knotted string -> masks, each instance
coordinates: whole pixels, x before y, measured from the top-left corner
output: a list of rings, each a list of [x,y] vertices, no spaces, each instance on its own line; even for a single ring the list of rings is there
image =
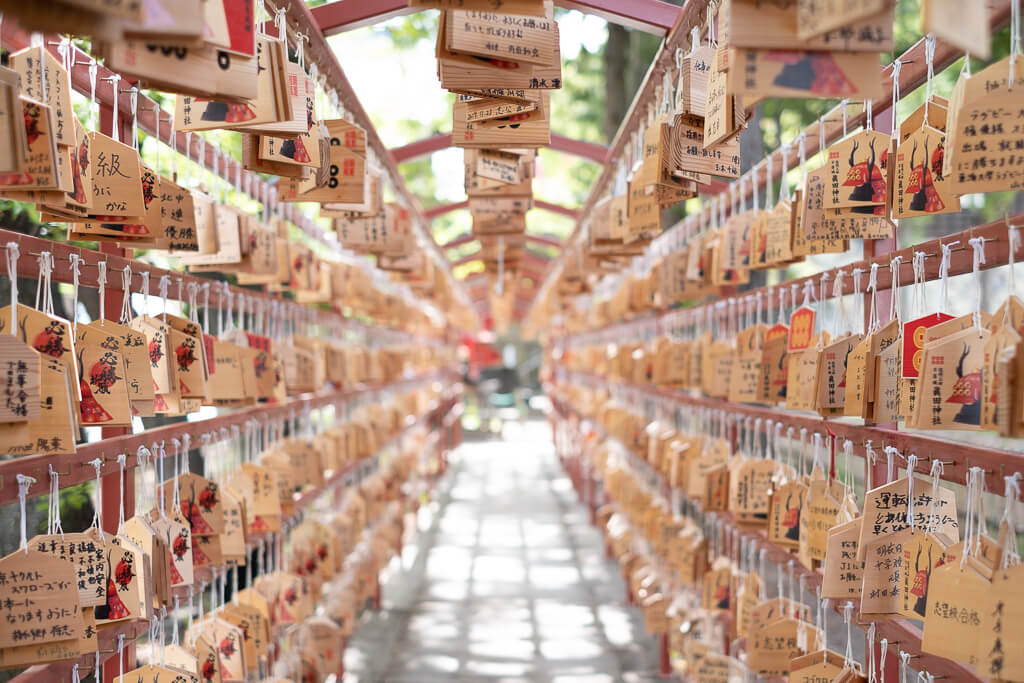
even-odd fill
[[[982,329],[981,318],[982,292],[981,269],[981,265],[985,263],[984,242],[984,238],[980,237],[975,237],[968,240],[968,242],[973,249],[973,264],[972,268],[975,276],[976,288],[976,300],[973,315],[974,326],[980,333]]]
[[[10,334],[16,334],[17,328],[18,292],[17,264],[20,252],[18,243],[9,240],[6,246],[7,271],[10,282],[11,308],[11,319]]]
[[[940,312],[946,313],[949,308],[949,297],[948,293],[949,273],[951,258],[951,247],[960,243],[958,240],[947,243],[940,243],[940,249],[941,253],[939,273],[941,288],[941,305]]]
[[[119,322],[126,325],[131,323],[133,316],[133,311],[130,304],[131,290],[132,273],[130,265],[126,265],[122,271],[122,288],[123,294],[121,312]]]
[[[36,479],[30,476],[18,473],[16,478],[18,489],[18,496],[20,511],[20,549],[24,550],[25,554],[28,555],[27,522],[27,494],[30,486],[36,483]]]

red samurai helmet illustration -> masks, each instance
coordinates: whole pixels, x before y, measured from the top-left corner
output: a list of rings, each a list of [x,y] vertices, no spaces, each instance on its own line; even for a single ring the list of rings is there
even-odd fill
[[[975,425],[980,424],[980,416],[982,385],[980,369],[970,373],[964,374],[964,364],[969,352],[969,346],[965,343],[956,368],[957,380],[953,387],[950,397],[946,399],[947,403],[959,404],[963,406],[954,418],[954,422]]]

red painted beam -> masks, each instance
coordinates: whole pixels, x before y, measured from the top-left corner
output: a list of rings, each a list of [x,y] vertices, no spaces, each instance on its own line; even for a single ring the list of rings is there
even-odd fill
[[[536,243],[561,249],[563,245],[562,241],[553,236],[545,235],[531,235],[527,234],[527,241],[531,241]]]
[[[569,217],[574,220],[577,220],[579,216],[578,210],[541,200],[535,200],[534,203],[535,208],[541,209]]]
[[[563,244],[558,238],[548,235],[541,235],[527,234],[526,237],[527,242],[533,242],[539,244],[558,248],[562,248]],[[471,233],[465,233],[442,245],[439,245],[441,250],[446,250],[467,244],[477,239],[477,236]]]
[[[452,147],[452,137],[450,133],[441,133],[389,150],[389,152],[396,164]],[[550,149],[570,154],[598,163],[604,163],[607,155],[607,149],[603,145],[577,140],[552,133]]]
[[[465,233],[440,246],[440,249],[446,250],[464,245],[478,238],[471,233]]]
[[[576,9],[584,13],[593,14],[613,23],[661,36],[666,36],[675,24],[681,11],[680,7],[658,0],[557,0],[556,4],[567,9]],[[326,36],[378,23],[394,17],[414,13],[417,9],[408,7],[406,0],[337,0],[311,9],[318,26]]]
[[[461,266],[476,260],[480,259],[481,250],[479,249],[451,263],[452,267]],[[523,253],[522,261],[530,260],[532,258],[546,266],[546,264],[551,260],[533,252],[525,251]]]
[[[552,212],[569,217],[574,220],[578,219],[579,214],[578,210],[541,200],[534,200],[534,208]],[[433,220],[439,216],[449,212],[468,208],[468,199],[463,201],[439,205],[425,210],[424,215],[429,220]]]
[[[389,153],[396,164],[399,163],[445,149],[452,146],[452,135],[449,133],[441,133],[398,147],[390,149]]]
[[[312,8],[312,15],[324,35],[328,36],[382,22],[395,17],[413,13],[417,10],[408,6],[407,0],[338,0]]]
[[[460,202],[439,205],[425,210],[424,215],[428,220],[432,220],[439,216],[452,211],[468,208],[468,200],[464,200]]]
[[[558,134],[552,132],[550,148],[554,150],[581,157],[601,164],[605,163],[607,156],[607,148],[602,145],[574,139]]]
[[[566,9],[576,9],[584,13],[596,15],[612,23],[661,36],[667,35],[675,25],[682,11],[681,7],[658,0],[557,0],[556,4]]]

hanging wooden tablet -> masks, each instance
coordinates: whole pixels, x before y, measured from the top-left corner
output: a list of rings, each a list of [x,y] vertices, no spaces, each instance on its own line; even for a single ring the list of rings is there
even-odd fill
[[[732,66],[724,76],[730,92],[738,96],[748,97],[876,99],[882,97],[882,82],[878,67],[878,54],[873,52],[806,51],[800,50],[762,50],[746,48],[731,48],[729,52],[729,61]]]
[[[227,265],[239,263],[242,258],[241,251],[240,214],[236,209],[218,204],[212,204],[212,211],[213,228],[217,247],[214,253],[203,253],[201,246],[199,254],[179,253],[180,262],[195,270],[223,270]],[[202,233],[200,233],[200,246],[202,243]],[[199,220],[197,215],[197,225]]]
[[[129,394],[129,377],[124,358],[120,352],[121,340],[99,327],[91,325],[80,325],[78,329],[75,354],[80,382],[81,401],[79,405],[79,419],[82,425],[130,426],[132,415]]]
[[[105,559],[107,581],[103,604],[94,608],[95,617],[98,625],[128,620],[144,618],[144,611],[139,590],[140,574],[143,570],[143,557],[126,538],[115,536],[106,546]]]
[[[819,360],[820,370],[818,381],[815,405],[815,409],[824,417],[842,414],[845,404],[845,398],[848,375],[848,366],[849,355],[861,340],[861,335],[848,335],[830,343],[819,352]]]
[[[172,357],[168,360],[173,366],[173,374],[176,380],[178,389],[182,398],[189,398],[206,399],[206,379],[208,375],[204,358],[204,346],[201,340],[201,336],[190,335],[183,332],[174,324],[169,325],[168,350]]]
[[[541,93],[541,97],[537,110],[530,115],[540,112],[540,116],[514,123],[497,122],[490,126],[488,121],[472,122],[467,120],[467,103],[456,102],[453,109],[453,145],[467,147],[519,147],[534,148],[550,144],[550,105],[547,91]]]
[[[279,531],[281,522],[281,505],[279,497],[278,477],[276,471],[251,463],[244,463],[236,475],[230,479],[245,501],[250,533],[254,534]]]
[[[912,134],[926,126],[942,133],[946,133],[949,116],[949,99],[933,94],[926,104],[922,104],[900,123],[899,136],[899,142],[905,141]],[[943,154],[942,160],[945,167],[945,159]],[[925,118],[927,112],[927,122]]]
[[[101,222],[120,223],[141,222],[145,212],[147,188],[143,184],[142,169],[138,153],[131,147],[99,133],[88,132],[89,166],[93,190],[92,217]],[[149,192],[154,191],[151,178]]]
[[[862,130],[832,145],[828,150],[828,177],[823,203],[824,209],[847,208],[857,207],[863,213],[884,213],[887,194],[887,185],[884,165],[888,162],[889,136],[872,130]]]
[[[194,581],[190,524],[181,517],[180,510],[171,509],[166,514],[155,514],[151,515],[150,523],[155,532],[161,536],[167,551],[167,573],[172,587],[179,586],[192,586]],[[154,564],[159,559],[154,558]]]
[[[825,479],[812,479],[802,506],[799,524],[800,536],[798,548],[798,557],[803,565],[809,569],[815,569],[824,558],[827,545],[828,531],[834,526],[841,507],[842,496],[836,482],[830,482]]]
[[[773,461],[765,459],[749,459],[737,468],[730,480],[728,509],[736,516],[738,523],[763,526],[768,522],[769,500],[769,493],[771,489],[771,478],[777,466]]]
[[[29,645],[38,646],[46,644],[83,638],[85,634],[85,623],[76,587],[75,572],[72,563],[53,555],[19,549],[0,560],[0,574],[5,578],[8,597],[0,607],[0,649]]]
[[[22,190],[57,190],[61,187],[58,172],[57,146],[53,131],[55,125],[51,108],[20,95],[19,99],[23,115],[24,136],[27,144],[24,166],[18,173],[0,173],[0,193]]]
[[[810,347],[801,351],[787,352],[786,407],[792,410],[813,410],[816,391],[818,384],[820,370],[818,349],[820,337],[822,344],[828,344],[827,333],[822,332],[813,339]]]
[[[800,521],[804,502],[808,489],[807,484],[800,479],[793,479],[780,485],[773,491],[768,521],[768,537],[771,542],[790,549],[799,549]]]
[[[247,117],[252,113],[251,107],[244,102],[258,98],[257,59],[243,57],[209,46],[157,46],[134,40],[124,40],[105,45],[103,49],[107,67],[120,74],[141,79],[161,90],[199,97],[213,97],[232,102],[238,102],[234,119],[243,114]],[[197,114],[185,110],[183,100],[179,105],[181,126],[188,126]],[[230,123],[234,122],[225,116],[219,121]],[[203,116],[204,121],[212,120]],[[224,104],[224,114],[228,107]]]
[[[830,650],[820,650],[796,657],[791,660],[788,678],[789,683],[814,683],[825,680],[832,681],[844,670],[845,661],[842,656]]]
[[[737,102],[733,95],[736,91],[728,87],[728,74],[720,69],[717,53],[707,78],[706,101],[704,119],[704,130],[703,147],[709,148],[727,139],[734,133],[735,109],[742,108],[742,104]]]
[[[988,329],[977,330],[972,327],[925,344],[918,389],[919,398],[916,404],[917,415],[914,422],[919,429],[938,428],[981,429],[981,373],[984,362],[984,351],[991,333]]]
[[[739,135],[735,134],[725,138],[711,147],[705,147],[702,143],[704,121],[702,117],[690,115],[675,116],[671,129],[673,143],[672,158],[673,168],[687,172],[734,178],[739,177],[740,167],[740,156]]]
[[[198,233],[196,222],[196,211],[193,201],[193,194],[166,177],[159,177],[159,193],[161,222],[163,226],[163,237],[167,242],[167,248],[174,251],[188,251],[195,252],[199,250]]]
[[[953,180],[942,172],[946,134],[931,127],[925,126],[916,131],[900,144],[896,157],[894,172],[893,204],[892,213],[894,218],[900,218],[945,213],[954,213],[960,210],[960,198],[953,193]]]
[[[952,562],[934,569],[931,578],[926,609],[921,647],[922,651],[974,666],[979,663],[979,639],[984,633],[982,626],[991,616],[982,612],[982,608],[990,603],[989,597],[993,588],[992,584],[971,566],[969,560],[963,567],[960,562]]]
[[[999,325],[986,343],[984,363],[982,370],[982,383],[981,428],[988,430],[998,430],[999,380],[999,365],[998,360],[1008,350],[1012,353],[1021,341],[1021,336],[1010,325]],[[1003,317],[998,312],[992,317],[995,321]]]
[[[144,335],[146,339],[147,362],[146,367],[149,371],[153,385],[154,397],[172,393],[173,389],[173,369],[169,361],[169,340],[170,328],[158,319],[150,316],[140,316],[133,319],[130,324],[133,330]]]
[[[792,245],[792,234],[793,206],[787,198],[778,202],[771,211],[766,212],[759,231],[756,252],[761,261],[756,260],[752,263],[753,268],[777,266],[793,260]]]
[[[0,425],[0,452],[10,455],[26,455],[34,453],[56,454],[74,452],[77,430],[77,385],[68,375],[67,366],[60,360],[43,355],[40,364],[40,418],[26,423],[10,423]]]
[[[180,513],[189,524],[192,535],[221,535],[224,530],[224,517],[220,493],[217,484],[193,473],[182,473],[176,478],[165,483],[164,497],[173,498],[174,488],[177,487],[180,500]]]
[[[71,105],[71,91],[68,73],[60,61],[42,45],[22,49],[10,55],[10,67],[17,73],[19,89],[23,96],[48,106],[51,110],[53,126],[52,131],[56,144],[63,146],[74,146],[76,143],[73,122],[76,117]],[[46,80],[45,89],[43,85],[43,75],[45,71]]]
[[[456,10],[446,14],[445,27],[445,40],[448,51],[499,60],[508,60],[543,65],[553,64],[555,57],[555,21],[549,17],[533,18],[521,15],[498,13],[491,11]]]
[[[843,3],[832,0],[797,0],[797,18],[798,36],[802,41],[833,30],[839,29],[877,14],[892,6],[890,0],[868,0],[852,4]]]
[[[223,618],[241,628],[247,644],[251,644],[256,656],[258,672],[260,666],[264,666],[269,655],[271,640],[270,622],[264,610],[255,605],[247,603],[240,599],[226,604],[222,610]]]
[[[949,124],[952,164],[953,168],[950,174],[955,192],[959,195],[977,192],[989,192],[1019,189],[1024,176],[1011,157],[1016,144],[1011,113],[1019,103],[1019,87],[1024,84],[1024,58],[1017,55],[1007,57],[968,78],[963,78],[962,100],[957,102],[957,90],[951,98],[951,110],[956,112]],[[1008,89],[1010,58],[1015,60],[1015,80],[1012,89]],[[977,120],[985,119],[988,125],[977,125]]]
[[[502,98],[480,97],[465,95],[457,95],[458,99],[466,104],[466,118],[467,122],[482,123],[493,120],[515,121],[522,117],[537,111],[541,96],[541,91],[535,91],[523,90],[527,100],[515,100]]]
[[[933,571],[944,564],[946,560],[945,550],[948,544],[942,537],[926,532],[917,532],[902,540],[903,562],[900,614],[909,619],[924,619]]]
[[[1021,579],[1023,564],[997,570],[991,580],[991,588],[987,591],[984,601],[977,606],[981,620],[980,626],[971,637],[978,639],[976,669],[994,680],[1018,680],[1024,671],[1024,653],[1013,645],[1018,642],[1024,607],[1024,601],[1016,587]],[[951,606],[943,612],[952,616]],[[969,620],[974,606],[970,606],[968,613]]]
[[[154,530],[145,516],[136,515],[125,521],[121,529],[121,533],[136,546],[141,550],[145,557],[150,574],[149,589],[142,597],[147,603],[151,602],[154,609],[158,609],[160,605],[166,605],[170,603],[171,586],[167,572],[167,563],[162,561],[167,555],[167,550],[160,535]]]
[[[901,383],[901,398],[907,401],[906,408],[901,407],[901,412],[910,417],[914,414],[913,408],[914,402],[913,396],[917,379],[919,378],[924,355],[925,334],[928,328],[953,319],[950,315],[942,313],[936,313],[927,315],[903,324],[901,358],[901,379],[910,381]]]
[[[925,0],[922,4],[922,34],[933,34],[944,43],[954,46],[958,49],[974,55],[983,60],[989,60],[991,53],[991,35],[987,13],[982,5],[976,3],[965,5],[954,0]]]
[[[754,402],[758,401],[763,376],[762,365],[765,328],[762,324],[748,328],[739,334],[736,341],[737,351],[732,367],[732,374],[729,383],[729,401],[734,402]]]
[[[172,669],[183,671],[188,674],[197,676],[201,673],[196,650],[176,643],[162,644],[161,654],[164,664]],[[210,676],[202,679],[204,683],[218,683],[220,679],[214,675],[216,669],[210,669]]]
[[[269,136],[259,136],[259,155],[260,159],[271,164],[283,164],[297,166],[304,166],[316,169],[321,166],[319,138],[308,131],[294,138],[280,138]]]
[[[644,239],[650,239],[662,232],[662,216],[655,195],[647,192],[642,182],[630,182],[628,196],[628,229],[625,239],[626,243]]]
[[[747,665],[749,669],[761,676],[776,677],[788,675],[791,660],[803,654],[798,645],[798,629],[804,627],[816,630],[809,626],[802,626],[796,619],[782,618],[764,625],[752,633],[748,640],[748,654]]]
[[[241,628],[220,617],[216,612],[205,621],[195,626],[217,649],[219,664],[219,669],[222,681],[240,682],[246,680],[246,675],[244,651],[244,635]]]
[[[798,14],[795,0],[765,6],[753,0],[731,0],[723,4],[723,8],[719,15],[718,36],[717,41],[720,47],[743,47],[789,49],[796,45],[812,50],[870,51],[877,52],[893,50],[893,3],[885,2],[879,12],[840,24],[834,28],[810,35],[799,35]]]
[[[125,366],[124,374],[129,401],[134,414],[151,415],[154,392],[152,383],[148,376],[150,364],[145,335],[126,326],[112,321],[101,319],[84,326],[97,331],[101,336],[97,336],[100,345],[109,347],[121,355]]]
[[[861,525],[864,521],[863,516],[832,527],[828,533],[823,569],[821,597],[836,600],[854,600],[860,598],[864,571],[864,561],[857,558],[857,551]]]
[[[871,542],[889,537],[909,527],[906,520],[908,481],[904,478],[870,490],[865,494],[864,519],[858,544],[858,559],[866,559],[866,547]],[[915,476],[913,508],[916,527],[920,533],[928,532],[948,543],[956,543],[959,539],[959,530],[957,521],[955,492],[944,487],[939,487],[939,496],[932,501],[930,482]]]
[[[27,344],[41,355],[56,359],[67,369],[67,373],[73,382],[74,390],[73,398],[76,404],[80,398],[78,383],[78,369],[75,353],[76,349],[70,324],[64,319],[44,313],[28,306],[20,305],[17,310],[17,330],[5,330],[11,323],[11,306],[6,306],[0,309],[0,332],[11,335],[16,335],[19,340]]]
[[[878,422],[890,422],[899,420],[899,399],[900,375],[902,366],[901,355],[900,327],[897,320],[892,320],[872,335],[872,347],[870,356],[868,356],[869,370],[873,375],[874,392],[870,401],[870,416]]]
[[[71,564],[74,572],[79,604],[84,608],[98,606],[104,604],[107,584],[106,543],[102,533],[95,527],[82,532],[59,534],[39,535],[30,540],[29,547],[32,552],[54,557]]]
[[[243,386],[243,378],[242,360],[240,356],[240,348],[235,344],[215,339],[212,344],[210,371],[206,389],[207,405],[215,405],[219,402],[228,401],[240,401],[245,399],[245,394]]]
[[[709,75],[715,55],[715,49],[706,45],[701,45],[685,55],[680,68],[675,101],[676,112],[685,115],[691,115],[703,118],[706,114],[707,91]]]
[[[28,147],[25,131],[22,101],[19,96],[18,73],[5,67],[0,69],[0,174],[15,174],[23,172],[25,166]]]
[[[284,78],[283,74],[279,75],[279,70],[284,68],[277,63],[281,57],[278,50],[272,45],[279,45],[278,41],[260,36],[256,42],[256,57],[250,61],[255,67],[255,92],[244,102],[220,101],[209,97],[214,91],[201,89],[195,96],[185,95],[177,98],[175,114],[175,130],[196,131],[237,126],[241,124],[252,127],[267,125],[291,118],[291,103],[284,97],[278,97],[276,81]],[[209,83],[200,84],[209,87]]]
[[[781,323],[771,326],[766,334],[761,364],[762,373],[758,399],[762,403],[773,404],[785,402],[787,394],[788,364],[790,356],[787,352],[789,333],[789,328]]]

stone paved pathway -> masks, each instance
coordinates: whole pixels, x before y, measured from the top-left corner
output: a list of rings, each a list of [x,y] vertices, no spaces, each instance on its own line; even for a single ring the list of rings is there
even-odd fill
[[[625,592],[618,566],[605,558],[601,535],[592,526],[554,455],[547,424],[534,421],[523,430],[517,425],[507,425],[505,440],[466,444],[453,455],[447,480],[440,486],[438,501],[420,511],[419,530],[390,569],[383,587],[383,610],[365,616],[346,654],[346,683],[522,682],[627,683],[657,680],[657,646],[645,633],[639,612],[623,606]]]

